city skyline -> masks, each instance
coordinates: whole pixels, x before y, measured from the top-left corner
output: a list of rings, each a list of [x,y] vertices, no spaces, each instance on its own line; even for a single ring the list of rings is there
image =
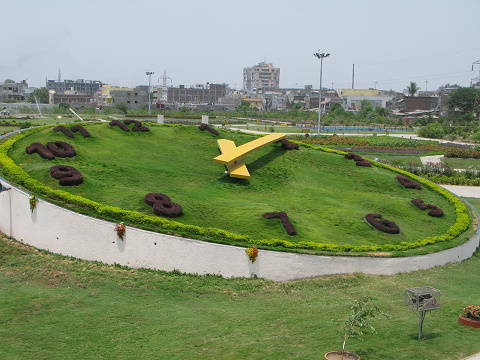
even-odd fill
[[[56,79],[60,67],[63,79],[89,79],[120,86],[134,86],[148,83],[147,70],[156,72],[152,77],[152,86],[161,85],[164,69],[172,80],[169,84],[176,86],[212,83],[227,83],[233,88],[243,88],[243,69],[265,61],[280,69],[280,87],[319,86],[319,61],[312,54],[319,50],[332,54],[324,61],[323,87],[350,88],[352,83],[352,65],[355,64],[355,87],[402,91],[410,81],[416,81],[421,90],[434,90],[447,83],[468,86],[472,78],[478,76],[478,66],[471,72],[471,64],[480,59],[480,47],[474,42],[480,26],[474,17],[480,9],[480,2],[464,0],[453,3],[447,1],[425,2],[405,1],[387,6],[381,1],[345,1],[340,4],[332,4],[325,1],[301,1],[293,8],[288,1],[246,1],[240,6],[217,1],[183,1],[175,3],[144,1],[106,1],[99,3],[88,0],[78,4],[49,1],[40,3],[28,0],[20,4],[11,2],[3,4],[4,26],[15,30],[12,36],[3,39],[4,50],[0,62],[0,81],[10,78],[19,81],[26,79],[30,86],[45,86],[45,79]]]

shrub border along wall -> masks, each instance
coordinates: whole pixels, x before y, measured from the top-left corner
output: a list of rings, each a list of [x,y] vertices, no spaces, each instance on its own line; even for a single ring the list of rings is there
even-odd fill
[[[469,228],[470,222],[466,206],[459,198],[439,186],[408,172],[369,159],[374,166],[380,167],[408,177],[420,183],[443,196],[455,207],[456,221],[445,234],[426,238],[415,242],[403,242],[399,244],[361,245],[355,246],[348,244],[341,245],[303,241],[296,243],[280,239],[273,239],[255,240],[246,235],[242,235],[211,227],[204,228],[199,226],[184,224],[171,220],[144,214],[139,212],[102,204],[62,190],[55,190],[32,178],[8,156],[8,152],[16,142],[34,133],[50,127],[51,125],[41,127],[29,130],[6,141],[0,145],[0,166],[11,181],[20,185],[39,196],[62,201],[88,209],[101,217],[107,217],[130,223],[154,226],[158,226],[166,231],[175,231],[220,239],[226,239],[234,241],[257,245],[290,249],[301,249],[332,252],[379,252],[402,251],[421,247],[447,241],[452,240],[464,232]],[[291,141],[304,147],[344,156],[347,152],[303,143],[298,141]],[[149,124],[149,126],[156,126],[168,127],[185,125]],[[98,123],[87,124],[93,125]]]

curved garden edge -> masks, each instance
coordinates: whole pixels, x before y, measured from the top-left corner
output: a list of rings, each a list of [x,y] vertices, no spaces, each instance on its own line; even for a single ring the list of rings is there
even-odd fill
[[[74,212],[41,199],[37,199],[35,209],[31,211],[29,201],[29,193],[11,184],[11,189],[0,193],[0,230],[8,236],[26,244],[55,253],[91,261],[98,261],[109,264],[117,264],[135,268],[145,268],[169,271],[175,270],[187,273],[220,275],[224,277],[259,277],[277,281],[285,281],[326,275],[358,273],[377,275],[392,275],[398,273],[415,271],[465,260],[474,254],[480,243],[480,232],[463,244],[453,248],[426,255],[393,258],[309,255],[265,250],[260,250],[254,264],[249,258],[244,247],[219,244],[148,231],[127,226],[123,239],[119,238],[115,230],[115,223],[91,217]]]
[[[159,228],[159,231],[167,232],[172,231],[184,233],[188,236],[205,237],[207,241],[221,242],[227,239],[246,246],[253,245],[260,247],[297,250],[295,249],[331,252],[347,252],[355,253],[400,251],[422,247],[441,242],[445,242],[455,239],[469,228],[470,221],[465,204],[457,197],[441,187],[407,172],[371,160],[374,166],[378,166],[409,177],[419,182],[440,194],[455,206],[456,214],[456,221],[444,235],[430,237],[414,242],[403,242],[397,245],[390,244],[353,246],[348,244],[341,245],[311,242],[304,242],[295,243],[285,240],[275,239],[253,240],[249,236],[238,234],[215,228],[205,228],[198,226],[183,224],[175,221],[103,204],[60,190],[55,190],[32,178],[8,157],[8,151],[13,147],[15,142],[36,132],[53,126],[49,125],[29,130],[11,139],[0,145],[0,165],[8,178],[38,196],[55,200],[59,200],[88,209],[100,217],[113,219],[135,225],[141,224]],[[311,145],[295,141],[291,141],[302,146],[316,150],[342,155],[346,152]],[[178,125],[169,125],[149,124],[149,126],[180,126]],[[101,123],[91,123],[87,125],[103,124]]]

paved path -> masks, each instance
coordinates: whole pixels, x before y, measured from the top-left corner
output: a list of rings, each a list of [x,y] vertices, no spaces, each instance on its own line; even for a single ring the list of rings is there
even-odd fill
[[[480,353],[478,353],[473,355],[472,355],[469,357],[462,359],[465,360],[480,360]]]
[[[480,186],[470,186],[450,185],[438,185],[448,190],[458,196],[463,197],[480,198]]]
[[[445,156],[443,155],[435,155],[433,156],[424,156],[420,157],[420,159],[422,163],[422,165],[426,165],[428,163],[438,164],[442,162],[441,159]]]

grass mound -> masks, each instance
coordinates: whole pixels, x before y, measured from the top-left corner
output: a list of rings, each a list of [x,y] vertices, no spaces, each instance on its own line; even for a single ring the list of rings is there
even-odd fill
[[[316,249],[308,244],[317,243],[328,244],[337,251],[344,244],[355,247],[389,244],[396,245],[418,242],[423,239],[446,234],[456,222],[455,206],[443,196],[426,186],[421,191],[403,188],[396,179],[396,173],[380,167],[360,167],[340,156],[304,147],[297,151],[285,151],[279,143],[259,149],[244,157],[251,176],[250,181],[232,178],[224,173],[224,167],[212,161],[219,154],[215,137],[194,127],[181,126],[171,127],[152,127],[149,133],[125,133],[121,129],[104,124],[89,127],[91,138],[76,137],[67,141],[77,150],[77,157],[49,161],[25,153],[25,147],[33,141],[43,143],[59,140],[62,135],[47,129],[32,133],[14,144],[8,155],[33,178],[52,188],[66,191],[100,203],[152,216],[152,209],[143,200],[147,193],[163,193],[182,206],[184,215],[174,220],[180,223],[205,228],[217,228],[241,235],[250,242],[271,245],[291,244],[297,248]],[[83,174],[84,182],[81,186],[66,189],[48,175],[50,167],[58,164],[73,166]],[[395,235],[379,232],[366,224],[363,219],[367,213],[381,213],[385,219],[395,222],[400,228],[400,234]],[[409,202],[419,196],[418,191],[424,201],[444,209],[445,215],[442,219],[429,217]],[[287,212],[290,220],[298,234],[290,237],[285,231],[280,221],[266,220],[261,215],[267,212]],[[252,140],[253,136],[220,130],[220,138],[232,139],[237,146]],[[142,222],[129,222],[135,226],[142,226]]]

